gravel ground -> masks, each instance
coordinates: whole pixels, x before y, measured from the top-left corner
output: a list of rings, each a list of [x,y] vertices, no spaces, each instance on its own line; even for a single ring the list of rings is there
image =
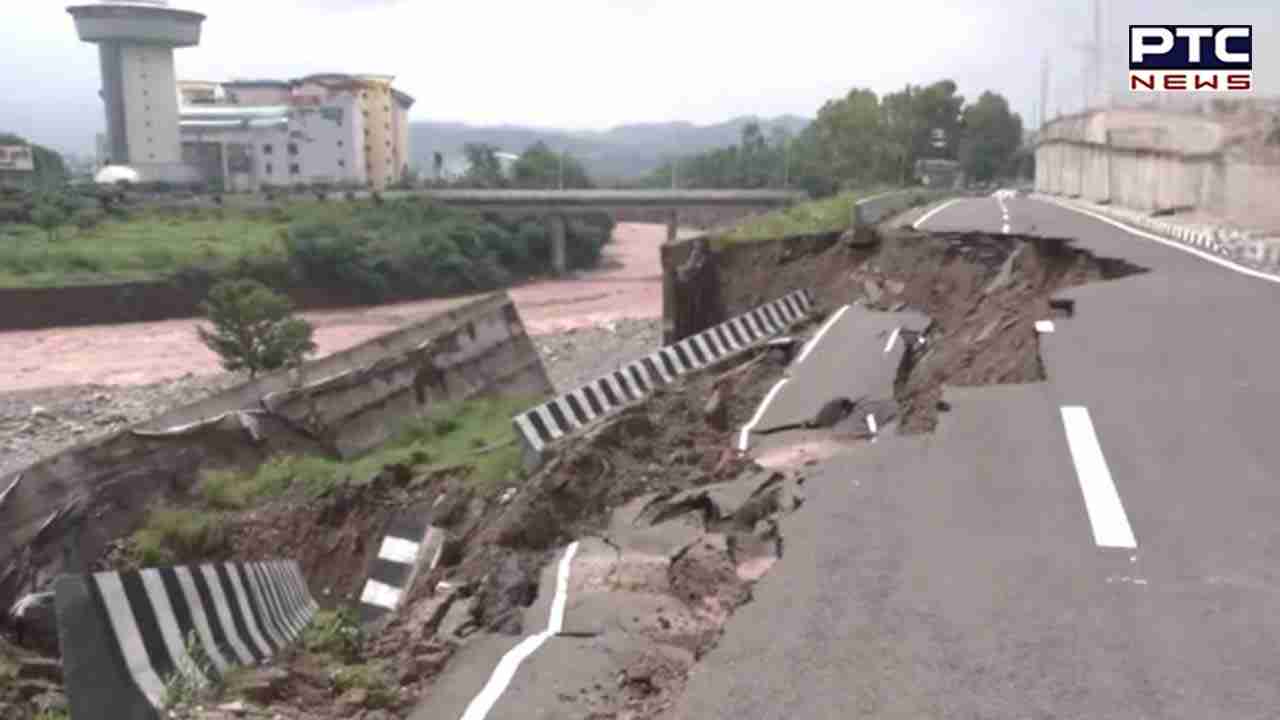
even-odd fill
[[[0,393],[0,477],[25,467],[46,456],[76,444],[103,436],[181,405],[188,404],[243,381],[244,377],[225,373],[217,375],[188,375],[161,383],[128,386],[78,385]],[[623,319],[589,327],[532,337],[559,392],[571,389],[659,346],[661,321]]]
[[[558,392],[566,392],[658,348],[661,341],[661,321],[656,319],[621,319],[594,326],[568,330],[564,332],[533,336],[533,340],[548,370],[551,380]]]

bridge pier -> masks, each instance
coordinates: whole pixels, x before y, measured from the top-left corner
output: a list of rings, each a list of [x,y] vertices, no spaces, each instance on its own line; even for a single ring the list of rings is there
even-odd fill
[[[567,270],[567,250],[566,246],[567,238],[566,221],[563,215],[553,213],[547,216],[546,220],[551,247],[551,261],[554,274],[563,275]]]

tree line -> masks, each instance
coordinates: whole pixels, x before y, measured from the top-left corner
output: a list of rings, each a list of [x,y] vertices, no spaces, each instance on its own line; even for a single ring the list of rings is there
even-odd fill
[[[924,86],[910,85],[882,97],[867,88],[853,88],[845,97],[829,100],[820,108],[814,121],[796,136],[776,128],[767,139],[757,122],[744,125],[739,144],[669,161],[641,182],[649,187],[716,188],[756,188],[797,186],[816,196],[824,196],[845,188],[881,184],[904,185],[912,182],[917,161],[928,158],[957,161],[968,178],[981,182],[1017,173],[1017,154],[1022,142],[1022,121],[1000,94],[987,91],[968,104],[953,80],[943,80]]]

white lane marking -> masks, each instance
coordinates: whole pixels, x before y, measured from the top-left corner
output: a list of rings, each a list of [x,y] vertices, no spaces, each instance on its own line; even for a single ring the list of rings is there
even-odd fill
[[[1002,227],[1001,232],[1004,234],[1008,234],[1010,231],[1010,224],[1006,223],[1002,225]]]
[[[1053,321],[1045,320],[1036,321],[1034,325],[1035,329],[1038,333],[1052,333],[1056,330]]]
[[[377,558],[401,564],[412,564],[416,562],[417,555],[419,548],[419,543],[402,538],[388,536],[383,539]]]
[[[18,474],[10,485],[0,495],[0,506],[3,506],[4,502],[12,491],[16,488],[22,478],[22,474]]]
[[[900,335],[901,327],[895,327],[890,336],[884,348],[883,352],[886,353],[890,352]]]
[[[738,447],[739,451],[745,452],[748,446],[749,434],[760,421],[767,408],[781,388],[788,382],[789,378],[781,378],[771,389],[762,401],[756,412],[750,421],[742,427],[739,438]]]
[[[849,305],[844,305],[835,312],[823,325],[815,335],[804,347],[794,363],[798,365],[803,362],[810,353],[817,345],[829,330],[849,308]]]
[[[483,720],[509,685],[520,664],[531,655],[550,637],[559,633],[562,628],[567,601],[568,583],[571,563],[578,547],[578,542],[574,541],[567,548],[558,567],[556,587],[547,628],[543,631],[527,637],[503,656],[485,686],[466,708],[461,720]]]
[[[1081,487],[1096,544],[1101,547],[1136,548],[1137,544],[1093,427],[1087,408],[1079,406],[1064,406],[1060,409],[1069,447]]]
[[[1127,225],[1091,211],[1055,202],[1039,200],[1045,204],[1058,207],[1086,215],[1136,236],[1151,240],[1175,249],[1195,255],[1205,260],[1241,274],[1276,283],[1280,283],[1280,276],[1273,275],[1254,270],[1217,256],[1185,245],[1181,243],[1158,236]]]
[[[913,229],[920,229],[922,225],[936,214],[950,206],[960,201],[963,198],[955,198],[945,202],[928,212],[912,224]]]
[[[401,593],[400,589],[370,578],[366,583],[361,596],[361,603],[378,606],[393,611],[397,606]]]
[[[878,434],[878,427],[876,419],[873,413],[866,416],[866,422],[871,434],[875,435]]]

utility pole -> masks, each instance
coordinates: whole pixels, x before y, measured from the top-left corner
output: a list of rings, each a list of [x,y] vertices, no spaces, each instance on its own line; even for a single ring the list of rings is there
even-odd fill
[[[789,187],[789,168],[791,148],[792,141],[791,138],[787,138],[784,143],[784,165],[783,188]]]
[[[559,155],[559,161],[558,184],[560,190],[564,190],[564,161],[566,152],[563,148]]]
[[[1042,129],[1047,124],[1048,100],[1050,73],[1050,60],[1048,54],[1042,57],[1040,85],[1039,120],[1039,125]]]
[[[672,160],[672,184],[671,189],[673,190],[678,189],[678,170],[679,158],[678,156]]]
[[[1106,86],[1104,74],[1104,45],[1102,19],[1102,0],[1094,0],[1094,34],[1093,43],[1094,51],[1095,91],[1097,96],[1094,100],[1104,107],[1108,104]]]

